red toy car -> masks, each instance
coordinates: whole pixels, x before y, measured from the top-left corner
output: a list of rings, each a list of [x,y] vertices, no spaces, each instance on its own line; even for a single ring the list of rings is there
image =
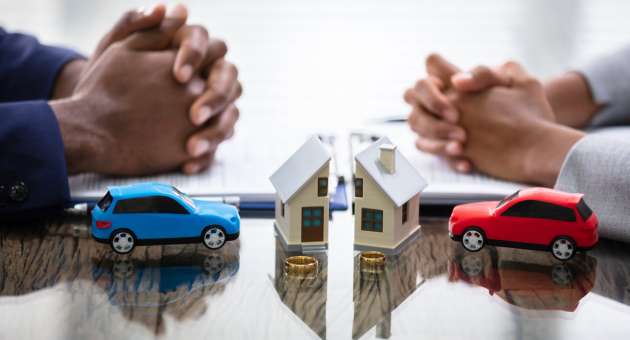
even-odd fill
[[[549,250],[555,258],[564,261],[571,259],[577,251],[589,250],[598,243],[598,219],[584,201],[582,194],[571,194],[544,188],[531,188],[518,191],[499,202],[494,201],[465,204],[454,207],[449,222],[449,234],[451,239],[460,241],[467,251],[479,251],[487,244],[539,250]]]

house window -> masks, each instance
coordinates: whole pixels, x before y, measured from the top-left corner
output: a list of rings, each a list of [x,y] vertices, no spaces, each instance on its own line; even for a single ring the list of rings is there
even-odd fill
[[[408,202],[407,202],[403,204],[402,209],[402,222],[403,224],[407,222],[408,218]]]
[[[323,207],[303,207],[302,210],[302,226],[306,228],[323,228]]]
[[[281,209],[281,217],[285,217],[285,206],[284,202],[280,201]]]
[[[355,197],[363,197],[363,179],[361,178],[355,178]]]
[[[320,197],[324,197],[328,195],[328,178],[326,177],[319,177],[318,180],[318,196]]]
[[[382,232],[383,230],[383,211],[381,210],[362,208],[361,215],[361,229],[365,231]]]

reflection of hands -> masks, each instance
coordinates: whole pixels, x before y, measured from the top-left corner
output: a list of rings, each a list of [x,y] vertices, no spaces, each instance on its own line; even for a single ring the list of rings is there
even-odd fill
[[[509,62],[497,69],[479,67],[468,73],[459,73],[458,69],[437,55],[432,55],[427,61],[429,77],[418,82],[415,88],[407,91],[405,98],[412,106],[409,122],[413,130],[419,134],[417,145],[420,150],[446,157],[458,171],[469,171],[472,165],[484,172],[505,179],[553,185],[565,155],[573,144],[582,136],[580,132],[555,124],[555,118],[540,82],[530,76],[517,63]]]
[[[167,13],[164,5],[158,5],[148,12],[134,11],[127,12],[115,26],[101,41],[90,59],[72,62],[65,67],[58,78],[55,88],[54,98],[75,97],[79,89],[77,84],[86,82],[86,78],[102,63],[102,56],[107,54],[108,50],[122,44],[134,44],[137,51],[165,50],[173,49],[175,55],[170,65],[160,65],[167,70],[172,69],[171,83],[175,80],[193,89],[195,98],[181,115],[189,117],[195,128],[189,128],[188,135],[181,136],[180,140],[168,140],[172,147],[181,147],[188,153],[188,157],[171,158],[173,154],[163,154],[171,169],[181,165],[184,171],[190,173],[199,171],[208,165],[215,150],[219,143],[233,134],[234,125],[238,117],[238,111],[233,103],[240,96],[241,86],[237,79],[237,72],[235,66],[223,59],[227,49],[222,41],[208,37],[207,31],[201,26],[184,25],[187,17],[186,8],[180,5],[173,8]],[[82,139],[78,136],[66,136],[63,129],[71,125],[80,125],[76,122],[63,123],[62,119],[76,120],[76,114],[68,115],[59,114],[58,110],[64,108],[52,102],[53,107],[58,114],[66,148],[67,159],[70,172],[91,171],[103,171],[92,167],[85,161],[79,166],[74,155],[79,147],[71,142]],[[143,174],[151,172],[167,170],[162,164],[153,164],[147,159],[149,163],[137,170],[110,168],[106,173],[119,174]],[[154,140],[141,140],[136,140],[138,150],[144,152]],[[135,98],[140,106],[142,101],[153,100],[156,93]],[[154,75],[148,74],[136,74],[141,79],[147,80]],[[147,126],[136,126],[135,135],[142,135],[141,130]],[[150,122],[162,125],[153,114]],[[177,130],[178,126],[173,126],[169,129]],[[146,73],[152,73],[150,69],[145,69]],[[90,111],[81,115],[92,115]],[[99,160],[109,162],[109,158]],[[131,60],[122,62],[128,64]]]

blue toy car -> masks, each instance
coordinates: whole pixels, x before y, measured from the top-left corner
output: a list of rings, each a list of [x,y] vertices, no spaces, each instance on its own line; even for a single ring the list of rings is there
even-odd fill
[[[191,199],[173,186],[159,183],[143,183],[125,186],[111,187],[104,197],[99,201],[92,211],[92,235],[95,240],[104,243],[109,243],[114,251],[120,254],[130,253],[136,245],[142,245],[202,242],[209,249],[219,249],[228,241],[238,239],[240,230],[240,218],[236,207],[227,204]]]

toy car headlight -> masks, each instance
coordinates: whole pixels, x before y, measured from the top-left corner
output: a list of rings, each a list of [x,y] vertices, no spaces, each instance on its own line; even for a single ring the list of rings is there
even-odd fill
[[[236,223],[238,222],[238,218],[236,216],[232,216],[230,219],[230,220],[232,223]]]

